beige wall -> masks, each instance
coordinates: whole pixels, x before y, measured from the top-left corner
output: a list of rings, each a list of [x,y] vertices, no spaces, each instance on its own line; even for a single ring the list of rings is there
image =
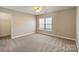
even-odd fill
[[[27,35],[35,32],[35,16],[27,14],[19,13],[15,13],[13,17],[13,37],[24,35]]]
[[[68,9],[59,11],[52,13],[51,13],[44,15],[40,15],[40,17],[51,16],[53,17],[53,31],[51,33],[42,31],[38,31],[44,33],[45,33],[49,34],[48,33],[52,35],[57,35],[69,38],[74,38],[72,39],[76,38],[76,8],[70,8],[72,9]],[[38,19],[37,18],[37,20],[38,20]]]
[[[76,23],[76,28],[77,40],[76,41],[78,50],[79,52],[79,7],[77,7],[76,11],[77,9],[76,16],[77,14]]]
[[[76,28],[75,30],[76,24],[76,8],[70,8],[72,9],[68,9],[60,11],[59,11],[52,13],[51,13],[44,15],[39,15],[42,16],[52,16],[53,18],[53,31],[51,32],[52,33],[48,32],[41,31],[44,33],[48,33],[47,34],[49,33],[49,34],[53,35],[57,35],[66,37],[71,38],[76,38]],[[35,19],[39,20],[37,19],[39,18],[37,15],[36,19],[34,15],[32,15],[28,14],[16,11],[10,10],[4,8],[0,8],[0,11],[5,12],[12,14],[12,24],[11,22],[12,26],[11,24],[12,29],[11,27],[12,38],[23,35],[25,35],[35,32],[35,30],[38,31],[38,23],[35,27]],[[34,28],[37,27],[37,29]],[[36,22],[38,22],[37,20]]]
[[[36,16],[25,13],[11,10],[3,8],[0,7],[0,11],[6,12],[12,14],[12,18],[11,27],[11,32],[12,38],[18,37],[21,36],[30,34],[35,32],[35,17]]]
[[[0,12],[0,37],[11,35],[11,15],[3,12]]]

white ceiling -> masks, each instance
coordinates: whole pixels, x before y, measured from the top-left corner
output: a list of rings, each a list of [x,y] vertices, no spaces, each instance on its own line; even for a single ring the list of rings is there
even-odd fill
[[[35,12],[35,10],[33,10],[33,6],[3,6],[3,8],[11,9],[17,11],[28,13],[34,15],[38,15],[48,13],[57,11],[66,9],[75,7],[73,6],[44,6],[45,8],[39,13]]]

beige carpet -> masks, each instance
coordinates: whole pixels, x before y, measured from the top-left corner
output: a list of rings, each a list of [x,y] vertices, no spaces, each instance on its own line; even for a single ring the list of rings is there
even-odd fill
[[[0,51],[3,52],[1,51],[5,52],[3,51],[10,52],[77,52],[76,44],[75,41],[68,40],[66,39],[62,39],[54,37],[44,35],[40,34],[32,34],[30,35],[21,37],[11,40],[9,38],[6,40],[2,39],[4,40],[0,40]]]

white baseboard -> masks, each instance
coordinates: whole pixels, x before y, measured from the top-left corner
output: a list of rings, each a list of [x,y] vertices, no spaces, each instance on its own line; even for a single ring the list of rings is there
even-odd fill
[[[75,38],[71,38],[58,35],[52,35],[60,38],[62,38],[71,40],[75,40]]]
[[[3,37],[11,35],[12,34],[7,34],[3,35],[0,35],[0,37]]]
[[[16,36],[12,37],[12,39],[14,39],[20,37],[29,35],[34,33],[33,31],[32,33],[28,33]]]
[[[41,33],[42,34],[49,35],[49,36],[53,36],[66,39],[70,40],[74,40],[75,42],[75,38],[71,38],[58,35],[54,35],[54,34],[51,35],[52,34]]]
[[[52,35],[44,33],[40,33],[42,34],[49,35],[49,36],[53,36],[66,39],[73,40],[75,40],[75,38],[71,38],[58,35],[53,35],[55,34]],[[20,37],[29,35],[34,33],[33,31],[32,33],[28,33],[21,35],[15,36],[11,38],[14,39]]]

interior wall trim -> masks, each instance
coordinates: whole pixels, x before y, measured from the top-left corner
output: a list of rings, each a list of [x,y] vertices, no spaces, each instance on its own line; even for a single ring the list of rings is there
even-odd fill
[[[0,35],[0,37],[10,36],[12,34],[3,34],[5,35]]]
[[[24,36],[30,35],[34,33],[35,32],[30,32],[32,33],[28,33],[16,36],[12,37],[12,39],[18,38]]]
[[[53,35],[55,34],[50,35],[52,34],[48,34],[40,32],[38,33],[46,35],[51,36],[52,36],[60,38],[62,38],[70,40],[74,40],[75,42],[76,38],[71,38],[58,35]]]

